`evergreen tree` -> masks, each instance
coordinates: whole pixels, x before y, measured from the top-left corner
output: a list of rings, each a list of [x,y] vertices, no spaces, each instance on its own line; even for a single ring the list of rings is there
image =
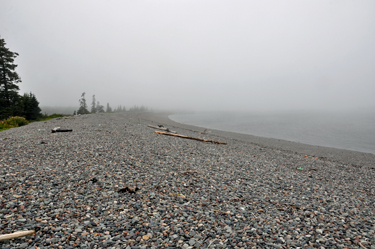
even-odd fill
[[[75,116],[76,115],[76,111],[74,111],[73,115]]]
[[[107,105],[106,112],[112,112],[112,108],[108,105],[110,104],[108,102]]]
[[[94,94],[92,98],[91,113],[96,113],[98,111],[96,105],[95,95]]]
[[[87,110],[87,106],[85,98],[85,92],[83,92],[81,96],[81,99],[79,100],[80,106],[77,112],[77,114],[87,114],[90,112]]]
[[[97,112],[102,113],[104,112],[104,106],[100,105],[99,100],[97,103],[96,110],[97,108]]]
[[[10,116],[21,116],[23,111],[22,100],[21,96],[18,95],[19,88],[17,84],[21,82],[20,78],[15,70],[17,66],[14,62],[14,60],[18,55],[18,53],[12,52],[4,46],[6,45],[5,40],[0,38],[0,120],[4,119]]]
[[[130,111],[138,111],[139,109],[139,107],[135,105],[128,110]]]
[[[24,109],[24,117],[28,120],[35,120],[41,117],[42,116],[40,106],[39,108],[39,103],[35,96],[35,95],[30,92],[29,94],[25,93],[22,98],[23,105]]]

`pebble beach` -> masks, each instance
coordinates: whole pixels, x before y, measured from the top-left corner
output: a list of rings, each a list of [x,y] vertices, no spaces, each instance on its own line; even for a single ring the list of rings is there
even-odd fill
[[[245,135],[216,131],[207,131],[203,128],[188,126],[169,121],[166,114],[127,112],[96,114],[58,118],[0,132],[0,235],[34,229],[36,234],[0,242],[0,248],[207,248],[375,248],[375,155],[298,144],[259,138],[252,139]],[[227,143],[217,144],[157,134],[149,125],[162,125],[182,135]],[[74,130],[71,132],[50,132],[55,127]]]

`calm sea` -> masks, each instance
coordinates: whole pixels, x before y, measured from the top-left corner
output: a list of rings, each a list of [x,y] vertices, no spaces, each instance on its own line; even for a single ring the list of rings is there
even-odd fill
[[[219,112],[197,112],[193,113],[179,114],[168,116],[172,120],[181,123],[213,129],[253,135],[257,136],[281,139],[313,145],[338,148],[375,154],[375,112],[330,113],[326,112],[269,112],[261,113]]]

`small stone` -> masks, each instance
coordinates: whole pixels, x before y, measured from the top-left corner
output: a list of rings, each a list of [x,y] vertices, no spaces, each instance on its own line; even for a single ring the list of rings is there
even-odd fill
[[[339,163],[328,158],[308,158],[301,160],[304,155],[285,150],[277,150],[230,138],[219,138],[208,133],[199,135],[195,132],[178,128],[184,135],[228,141],[230,146],[212,145],[198,142],[156,135],[146,127],[150,122],[130,112],[78,116],[37,123],[0,133],[0,167],[4,168],[0,180],[0,233],[5,234],[25,230],[37,230],[35,235],[4,242],[0,248],[96,248],[182,248],[186,249],[201,248],[221,249],[228,248],[370,248],[375,249],[373,241],[374,229],[371,200],[364,197],[372,190],[374,169],[365,166],[368,162],[360,161],[365,167],[348,164],[343,160]],[[61,125],[75,129],[73,133],[59,133],[52,136],[38,132],[38,128],[47,128]],[[141,188],[135,193],[126,192],[119,195],[117,191],[127,186]],[[37,147],[35,141],[48,141],[48,146]],[[103,124],[98,131],[98,123]],[[303,171],[295,170],[303,166]]]
[[[275,248],[282,248],[282,246],[281,245],[277,245],[272,243],[265,243],[266,245],[271,246]]]
[[[195,243],[195,239],[190,239],[189,242],[189,243],[192,247]]]
[[[232,233],[232,228],[228,226],[225,226],[224,228],[228,233]]]
[[[280,237],[276,240],[280,243],[285,243],[285,240],[281,237]]]
[[[19,248],[27,248],[28,247],[28,243],[23,243],[19,245]]]
[[[143,240],[148,240],[149,238],[149,236],[147,235],[145,235],[143,236],[142,237]]]

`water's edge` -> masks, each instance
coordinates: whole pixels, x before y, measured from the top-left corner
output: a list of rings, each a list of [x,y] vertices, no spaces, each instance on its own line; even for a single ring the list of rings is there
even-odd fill
[[[258,145],[265,148],[274,149],[311,156],[323,158],[352,165],[374,167],[375,165],[375,155],[370,153],[366,153],[335,148],[311,145],[278,139],[261,137],[245,134],[212,129],[210,129],[210,134],[213,136],[217,136],[224,139],[233,139]],[[162,124],[179,132],[183,133],[183,130],[188,130],[195,131],[198,133],[203,131],[207,128],[202,127],[179,123],[170,119],[169,116],[175,114],[171,112],[148,112],[140,114],[139,118],[150,121],[150,124]]]
[[[176,122],[185,124],[230,132],[289,141],[293,142],[325,147],[375,154],[375,115],[352,115],[317,113],[282,113],[271,114],[267,113],[260,114],[238,113],[219,113],[206,113],[174,114],[169,116],[170,119]]]

